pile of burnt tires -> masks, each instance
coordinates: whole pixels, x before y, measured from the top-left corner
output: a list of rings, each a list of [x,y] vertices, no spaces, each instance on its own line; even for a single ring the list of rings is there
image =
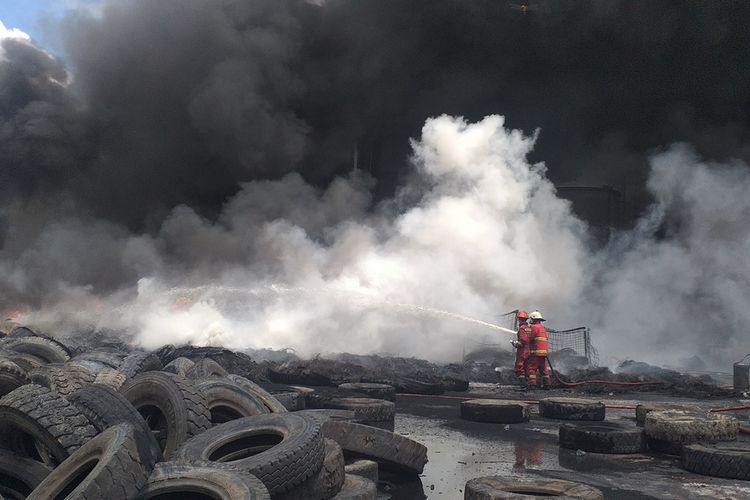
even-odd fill
[[[106,348],[76,354],[58,341],[25,331],[0,340],[0,499],[204,499],[375,499],[380,472],[414,477],[422,472],[427,459],[425,446],[393,432],[394,405],[389,401],[367,397],[367,390],[388,392],[387,388],[363,388],[362,397],[328,398],[325,408],[300,410],[306,397],[302,388],[263,388],[251,380],[229,373],[214,360],[177,358],[165,363],[153,353]]]

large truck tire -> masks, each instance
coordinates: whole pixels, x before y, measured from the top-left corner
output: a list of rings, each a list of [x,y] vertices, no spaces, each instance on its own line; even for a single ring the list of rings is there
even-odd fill
[[[218,468],[207,465],[187,464],[171,462],[164,462],[157,465],[149,478],[147,485],[141,490],[135,500],[189,499],[194,497],[219,500],[270,500],[270,496],[266,487],[254,476],[223,468]]]
[[[648,438],[648,445],[652,450],[673,455],[680,455],[683,445],[699,442],[708,442],[731,441],[736,440],[739,430],[739,422],[734,418],[726,415],[712,414],[701,416],[690,412],[677,410],[666,410],[647,413],[645,421],[645,432]]]
[[[211,423],[215,425],[244,417],[269,413],[268,408],[250,392],[246,390],[241,386],[225,378],[212,377],[196,381],[195,384],[197,388],[204,396],[211,415]]]
[[[366,398],[332,398],[323,403],[324,407],[330,409],[336,409],[353,411],[357,419],[363,424],[391,431],[394,429],[395,409],[394,403],[385,400]]]
[[[86,368],[80,365],[70,364],[65,364],[61,365],[48,365],[35,369],[28,374],[31,382],[45,387],[64,396],[68,395],[75,391],[84,385],[93,382],[95,375]]]
[[[215,361],[209,358],[204,358],[196,362],[195,362],[193,366],[188,369],[185,377],[196,380],[212,377],[220,377],[222,378],[227,377],[228,373],[224,368]]]
[[[605,419],[605,405],[600,402],[591,400],[575,398],[546,398],[539,401],[539,412],[541,417],[556,419],[570,420],[601,421]]]
[[[42,482],[52,469],[38,461],[16,455],[4,450],[0,450],[0,496],[6,500],[25,500],[30,493],[35,489],[38,484]]]
[[[692,472],[704,475],[741,480],[750,480],[750,442],[721,442],[719,443],[699,443],[683,446],[681,460],[683,468]]]
[[[82,412],[60,395],[44,387],[33,384],[28,384],[12,391],[0,399],[0,448],[8,450],[18,455],[34,459],[53,467],[59,465],[73,452],[96,435],[96,430]]]
[[[134,352],[125,357],[118,368],[126,377],[128,379],[132,378],[140,374],[145,372],[162,370],[163,366],[160,360],[154,353],[148,352]]]
[[[345,478],[345,465],[343,452],[340,446],[335,442],[325,438],[325,456],[321,469],[315,474],[296,488],[288,492],[275,497],[274,500],[323,500],[332,498],[342,489]]]
[[[643,403],[636,405],[635,414],[636,422],[639,426],[643,426],[645,423],[645,419],[647,414],[653,411],[680,410],[695,413],[700,413],[700,408],[696,406],[683,404],[659,402],[655,402],[651,403]]]
[[[135,429],[130,424],[120,424],[108,429],[89,441],[53,470],[37,487],[29,496],[27,500],[50,500],[62,498],[74,500],[129,499],[136,495],[146,483],[151,468],[144,468]]]
[[[233,374],[229,374],[228,378],[245,389],[254,394],[257,398],[261,400],[271,413],[285,413],[288,411],[286,407],[278,401],[278,399],[257,384],[242,376]]]
[[[186,376],[189,369],[194,366],[194,362],[188,358],[184,357],[178,357],[170,362],[164,366],[164,371],[176,374],[182,376]]]
[[[614,422],[592,422],[594,423],[562,424],[559,429],[559,443],[561,447],[576,450],[581,450],[586,452],[612,454],[621,454],[640,453],[646,451],[646,438],[643,429]]]
[[[379,477],[378,463],[372,460],[358,459],[347,460],[345,464],[345,473],[362,477],[371,481],[376,484],[378,483]]]
[[[345,383],[339,385],[337,389],[364,394],[366,397],[394,402],[396,397],[396,391],[394,387],[388,384],[368,383]]]
[[[325,450],[320,424],[313,419],[289,413],[282,414],[268,414],[234,420],[214,427],[205,432],[186,441],[174,455],[174,461],[196,462],[220,462],[255,476],[263,482],[273,497],[294,489],[319,471],[323,463]]]
[[[165,459],[170,459],[175,450],[186,440],[202,433],[211,427],[210,414],[205,398],[190,380],[170,373],[155,371],[150,371],[141,374],[126,382],[119,391],[143,417],[151,430],[156,433],[158,443]]]
[[[1,397],[17,388],[30,382],[27,372],[22,368],[12,361],[5,359],[0,359],[0,397]]]
[[[584,484],[571,481],[538,479],[534,480],[525,480],[511,479],[500,476],[492,476],[473,479],[467,482],[465,488],[464,500],[499,500],[544,497],[562,497],[567,499],[588,500],[604,500],[604,495],[600,490]]]
[[[92,383],[109,387],[115,390],[119,390],[126,380],[126,376],[118,370],[106,367],[99,372]]]
[[[328,420],[323,425],[323,432],[326,438],[336,441],[342,448],[347,456],[351,455],[376,461],[384,468],[408,474],[421,474],[427,461],[427,450],[424,445],[398,434],[378,428],[350,422]]]
[[[522,402],[491,399],[474,399],[472,400],[462,401],[460,405],[460,415],[462,419],[480,422],[511,424],[525,422],[529,420],[530,413],[528,404]]]
[[[163,460],[162,451],[151,430],[141,415],[124,396],[113,389],[102,385],[87,385],[68,396],[68,400],[81,410],[98,432],[102,432],[109,428],[119,424],[126,423],[132,425],[136,431],[136,438],[140,440],[139,448],[148,450],[148,454],[144,454],[143,463],[149,469],[153,468],[155,464]]]
[[[3,342],[3,347],[8,348],[20,353],[29,354],[41,359],[50,364],[55,363],[64,363],[70,359],[69,353],[66,350],[60,343],[41,337],[22,337],[24,338],[10,339]]]

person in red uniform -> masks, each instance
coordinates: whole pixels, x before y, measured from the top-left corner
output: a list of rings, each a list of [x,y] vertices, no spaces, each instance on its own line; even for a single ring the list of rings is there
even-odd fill
[[[516,348],[515,373],[518,378],[521,387],[527,387],[527,364],[530,354],[530,344],[531,328],[528,324],[528,320],[529,316],[527,312],[520,309],[517,313],[518,324],[517,339],[512,342]]]
[[[542,379],[541,384],[542,388],[547,389],[551,386],[551,379],[549,373],[549,366],[547,361],[548,351],[548,335],[546,330],[542,324],[545,320],[539,311],[533,311],[529,316],[530,327],[531,331],[530,346],[530,356],[527,364],[528,368],[529,387],[533,388],[537,386],[539,372]]]

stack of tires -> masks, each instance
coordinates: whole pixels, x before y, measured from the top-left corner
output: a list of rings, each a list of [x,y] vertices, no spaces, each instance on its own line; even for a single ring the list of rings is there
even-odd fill
[[[426,462],[426,447],[393,432],[393,402],[367,399],[334,402],[333,408],[290,412],[279,400],[251,380],[229,373],[212,359],[174,359],[165,364],[155,354],[142,351],[125,352],[112,348],[83,353],[72,352],[56,340],[39,336],[25,329],[23,333],[0,340],[0,499],[131,499],[208,498],[226,500],[253,499],[374,499],[380,469],[411,476],[421,473]]]

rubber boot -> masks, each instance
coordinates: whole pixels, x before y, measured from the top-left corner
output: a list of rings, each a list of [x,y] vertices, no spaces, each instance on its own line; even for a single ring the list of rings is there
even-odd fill
[[[528,381],[526,377],[522,375],[518,377],[519,386],[518,389],[522,391],[524,391],[528,390]]]

